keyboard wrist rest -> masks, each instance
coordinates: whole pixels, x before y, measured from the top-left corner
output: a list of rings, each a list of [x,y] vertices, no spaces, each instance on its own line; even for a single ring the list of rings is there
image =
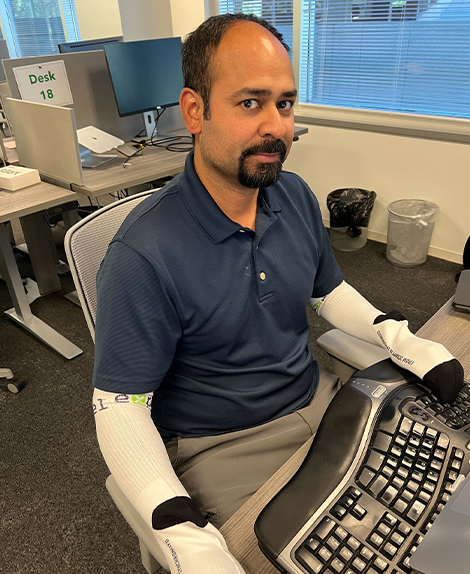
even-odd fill
[[[327,409],[311,447],[302,465],[286,486],[282,489],[262,511],[255,523],[255,532],[258,539],[263,541],[262,550],[270,560],[275,560],[287,545],[339,484],[349,469],[354,459],[362,439],[372,406],[371,400],[363,393],[351,386],[345,386],[336,395]]]

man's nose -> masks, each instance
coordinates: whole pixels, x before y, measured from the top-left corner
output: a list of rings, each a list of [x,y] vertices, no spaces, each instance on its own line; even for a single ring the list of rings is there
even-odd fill
[[[287,131],[283,118],[277,106],[273,105],[274,106],[266,106],[262,118],[262,123],[260,124],[259,133],[261,137],[267,137],[271,136],[275,139],[280,139],[284,137]]]

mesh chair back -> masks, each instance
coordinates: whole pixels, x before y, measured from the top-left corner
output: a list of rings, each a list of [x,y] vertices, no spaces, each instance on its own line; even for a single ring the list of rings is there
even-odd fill
[[[95,336],[96,304],[96,276],[109,244],[130,211],[156,190],[152,189],[115,202],[97,211],[83,219],[68,230],[64,242],[65,250],[78,296],[93,340]]]

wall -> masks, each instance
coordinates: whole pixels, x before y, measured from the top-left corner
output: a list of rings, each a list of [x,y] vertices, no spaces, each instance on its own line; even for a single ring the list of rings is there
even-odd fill
[[[75,0],[75,4],[81,39],[86,40],[97,38],[109,37],[122,35],[121,21],[118,3],[118,0]]]
[[[326,196],[332,190],[343,187],[360,187],[377,191],[377,198],[369,226],[369,236],[379,241],[386,241],[387,221],[387,205],[395,199],[410,197],[429,199],[439,205],[440,211],[432,237],[430,253],[435,256],[461,263],[464,244],[470,233],[470,202],[468,190],[470,186],[470,146],[460,144],[309,125],[309,132],[296,143],[286,164],[286,168],[296,172],[304,178],[318,196],[326,223],[329,215],[326,206]],[[83,38],[91,29],[96,31],[95,37],[120,34],[115,25],[119,14],[118,0],[100,0],[100,18],[96,17],[96,2],[89,0],[76,0],[77,13]],[[205,0],[167,0],[171,6],[171,23],[173,34],[183,36],[195,28],[204,18]],[[120,0],[126,2],[132,2],[136,6],[135,0]]]
[[[173,30],[173,35],[183,37],[196,28],[205,18],[204,3],[191,0],[171,0],[171,7]]]
[[[328,225],[329,214],[326,204],[326,197],[331,190],[347,187],[357,187],[376,191],[377,195],[369,226],[369,237],[382,242],[386,241],[388,215],[387,206],[392,200],[406,198],[422,198],[435,202],[440,208],[431,242],[430,255],[461,263],[463,247],[470,233],[470,201],[469,197],[470,177],[470,149],[468,145],[334,128],[308,125],[309,133],[296,142],[285,165],[286,169],[296,172],[307,181],[319,199],[325,221]]]

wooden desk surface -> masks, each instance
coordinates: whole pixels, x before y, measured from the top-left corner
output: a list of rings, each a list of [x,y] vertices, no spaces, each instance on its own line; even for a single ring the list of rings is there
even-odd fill
[[[15,191],[0,190],[0,223],[4,223],[11,220],[35,213],[54,206],[70,201],[74,201],[77,197],[75,193],[67,189],[43,182],[40,183]]]
[[[144,149],[141,155],[136,156],[129,160],[130,166],[126,168],[122,167],[126,157],[118,153],[118,158],[94,169],[83,168],[84,185],[71,184],[72,190],[90,197],[96,197],[122,189],[146,183],[153,180],[175,175],[183,170],[187,152],[175,152],[169,151],[164,148],[148,146]],[[188,130],[180,129],[165,135],[172,136],[190,135]],[[308,132],[308,128],[296,127],[294,133],[297,137]]]
[[[310,446],[311,439],[242,507],[221,529],[230,550],[239,561],[247,574],[279,574],[278,570],[264,557],[259,549],[253,529],[254,522],[261,511],[267,503],[288,481],[298,468],[305,457]],[[417,333],[421,337],[430,339],[443,344],[463,365],[466,379],[470,381],[470,314],[453,310],[450,299]]]

